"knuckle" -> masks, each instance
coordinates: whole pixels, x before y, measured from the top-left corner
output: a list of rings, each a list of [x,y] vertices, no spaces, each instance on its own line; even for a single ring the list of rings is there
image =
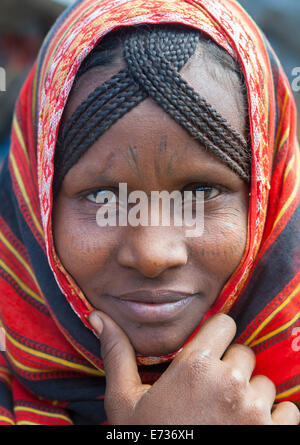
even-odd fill
[[[273,381],[268,377],[264,375],[257,375],[257,377],[258,377],[263,381],[264,381],[265,384],[270,386],[271,387],[275,389],[276,387]]]
[[[209,373],[211,363],[210,360],[209,353],[205,351],[201,352],[197,351],[190,351],[186,356],[184,362],[183,360],[184,371],[186,375],[187,381],[193,384],[197,382]]]
[[[254,352],[250,347],[243,344],[235,343],[228,348],[228,350],[233,350],[238,354],[240,354],[244,356],[246,353],[255,363],[256,359],[256,356]]]
[[[252,379],[260,382],[260,387],[266,389],[264,390],[268,390],[270,393],[272,390],[274,398],[275,398],[276,394],[276,386],[273,381],[266,376],[264,375],[257,375]]]
[[[232,390],[233,394],[239,397],[243,395],[245,392],[248,384],[247,380],[243,374],[241,370],[235,367],[229,367],[225,373],[224,380],[226,385]]]
[[[226,328],[233,330],[236,330],[236,324],[233,318],[226,314],[222,313],[218,313],[217,316],[220,324]]]
[[[300,424],[300,411],[295,403],[288,401],[283,401],[285,402],[281,402],[277,405],[280,406],[282,408],[284,408],[286,412],[289,412],[289,414],[294,415],[297,419],[297,416],[299,420],[298,421]]]
[[[250,423],[252,424],[261,425],[265,425],[269,423],[270,423],[271,418],[270,417],[270,409],[267,405],[263,397],[256,397],[252,402],[248,409],[248,418]]]
[[[275,383],[271,380],[267,378],[268,382],[268,384],[270,388],[273,392],[273,397],[275,400],[277,389],[276,391],[276,387]]]
[[[266,409],[266,403],[263,397],[258,397],[253,400],[251,409],[254,414],[260,417],[265,413]]]
[[[222,367],[222,371],[219,375],[217,380],[214,385],[217,397],[223,408],[230,413],[237,413],[243,410],[246,402],[246,398],[247,382],[239,369],[227,366],[229,367],[223,368]]]
[[[297,406],[292,402],[288,401],[283,401],[285,402],[280,402],[279,405],[296,413],[299,413],[299,410]]]
[[[221,379],[220,379],[218,391],[223,405],[226,406],[232,410],[236,410],[240,409],[245,405],[248,382],[239,369],[235,368],[228,367],[225,371],[223,371]]]

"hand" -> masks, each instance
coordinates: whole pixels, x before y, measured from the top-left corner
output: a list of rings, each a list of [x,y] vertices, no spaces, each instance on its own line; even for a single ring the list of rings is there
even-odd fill
[[[142,384],[138,371],[135,352],[127,336],[113,320],[102,312],[96,311],[90,315],[90,321],[101,340],[101,353],[104,363],[107,381],[105,399],[105,408],[109,424],[164,425],[228,424],[233,425],[244,424],[265,425],[296,425],[300,423],[300,414],[298,408],[292,402],[284,402],[274,405],[275,385],[265,376],[250,377],[255,367],[255,356],[252,350],[246,346],[235,344],[229,346],[233,339],[236,331],[236,325],[232,318],[223,314],[218,314],[207,319],[197,334],[173,360],[167,369],[152,386]]]

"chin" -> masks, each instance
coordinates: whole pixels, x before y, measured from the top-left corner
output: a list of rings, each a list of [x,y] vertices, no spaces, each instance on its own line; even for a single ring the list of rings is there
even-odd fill
[[[167,356],[177,351],[177,349],[181,349],[179,348],[175,348],[175,350],[171,349],[164,349],[164,350],[156,348],[146,348],[142,350],[142,349],[139,350],[135,349],[136,353],[137,356],[152,357],[162,357]]]
[[[152,335],[152,338],[136,338],[132,338],[129,334],[129,338],[138,356],[153,357],[157,357],[166,356],[173,353],[177,351],[181,348],[184,343],[186,339],[170,339],[168,336],[160,335],[158,339],[156,335]]]

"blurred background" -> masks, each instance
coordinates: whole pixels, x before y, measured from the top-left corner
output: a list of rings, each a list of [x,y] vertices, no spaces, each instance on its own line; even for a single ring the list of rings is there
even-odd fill
[[[75,0],[0,0],[0,75],[2,73],[1,68],[5,68],[6,78],[6,91],[2,91],[4,87],[0,85],[0,166],[9,146],[11,122],[14,105],[20,89],[32,65],[46,34],[58,16],[68,4],[70,4]],[[239,0],[243,7],[247,10],[264,32],[273,46],[291,82],[296,77],[291,73],[295,67],[300,67],[300,0]],[[293,91],[299,111],[300,109],[300,92]],[[298,135],[300,139],[300,115],[299,117]]]

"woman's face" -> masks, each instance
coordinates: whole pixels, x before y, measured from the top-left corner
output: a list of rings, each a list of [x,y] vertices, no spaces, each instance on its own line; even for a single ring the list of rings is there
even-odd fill
[[[96,142],[67,173],[54,206],[53,225],[56,250],[64,266],[75,280],[93,306],[106,313],[126,332],[137,353],[150,356],[164,355],[176,351],[188,339],[217,298],[225,284],[239,264],[244,252],[247,234],[248,186],[224,164],[212,155],[156,104],[148,98],[119,120],[107,131]],[[204,230],[200,237],[186,237],[186,227],[172,224],[168,226],[114,226],[100,227],[96,222],[96,213],[101,205],[96,202],[106,189],[117,192],[120,183],[127,183],[128,194],[134,191],[143,191],[149,196],[152,191],[166,191],[205,190],[204,217]],[[221,67],[215,66],[213,76],[212,69],[192,58],[180,73],[188,83],[229,121],[240,133],[245,135],[245,113],[239,85],[233,74],[224,74]],[[94,69],[84,75],[69,99],[65,114],[67,120],[88,94],[122,68],[121,61],[119,66],[102,69]]]

